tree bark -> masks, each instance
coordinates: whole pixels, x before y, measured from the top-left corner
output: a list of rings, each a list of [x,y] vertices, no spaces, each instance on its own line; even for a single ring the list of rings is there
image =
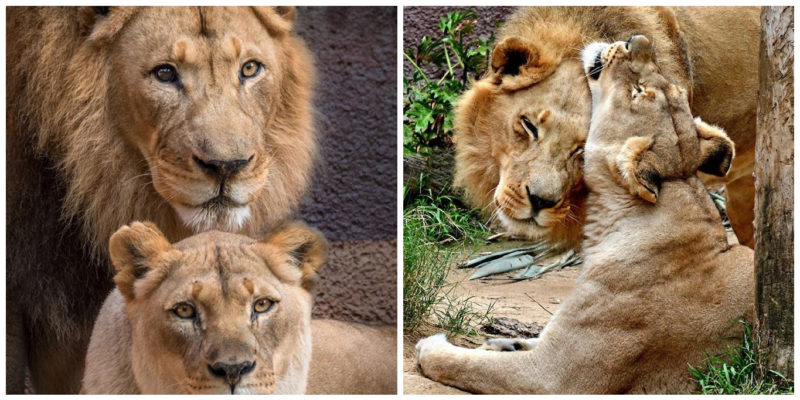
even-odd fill
[[[762,361],[762,371],[774,370],[793,380],[793,148],[793,93],[793,6],[763,7],[759,76],[760,83],[758,105],[755,174],[755,313],[755,334]]]

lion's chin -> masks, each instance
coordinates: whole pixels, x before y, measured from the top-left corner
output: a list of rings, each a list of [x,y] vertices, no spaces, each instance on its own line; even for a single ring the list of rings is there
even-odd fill
[[[251,214],[249,205],[237,206],[231,206],[223,208],[216,207],[212,208],[208,207],[191,207],[179,204],[171,204],[175,210],[183,224],[195,233],[203,232],[214,229],[229,232],[238,232],[250,218]]]
[[[525,221],[516,219],[508,216],[501,210],[498,214],[498,218],[504,228],[510,233],[514,235],[522,236],[530,240],[537,240],[547,238],[551,230],[548,226],[540,225],[538,221],[534,218]]]

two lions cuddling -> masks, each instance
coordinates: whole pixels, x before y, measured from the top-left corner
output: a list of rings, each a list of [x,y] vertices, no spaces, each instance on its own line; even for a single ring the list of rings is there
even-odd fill
[[[703,175],[705,183],[726,183],[727,214],[740,243],[753,247],[754,159],[756,116],[756,93],[758,89],[758,53],[760,33],[760,7],[521,7],[503,24],[492,52],[490,70],[459,99],[454,120],[456,159],[454,184],[464,191],[465,199],[475,208],[490,214],[510,233],[534,239],[545,239],[566,247],[579,247],[586,210],[586,191],[581,165],[591,114],[591,99],[578,53],[588,42],[615,40],[637,34],[644,34],[656,43],[656,53],[664,75],[687,90],[692,111],[724,129],[737,146],[737,156],[725,178]]]
[[[582,243],[585,263],[574,289],[536,340],[501,339],[489,341],[480,349],[468,349],[451,346],[442,334],[424,339],[417,344],[417,358],[424,375],[438,381],[478,393],[669,393],[688,392],[695,388],[687,366],[699,364],[704,357],[736,344],[742,333],[738,319],[749,319],[753,311],[753,251],[742,245],[729,245],[717,211],[697,173],[701,171],[720,176],[727,174],[733,157],[733,143],[721,129],[692,118],[686,91],[666,80],[649,39],[635,35],[625,42],[591,44],[582,54],[592,96],[592,118],[585,149],[584,179],[588,189],[585,237]]]
[[[95,319],[113,284],[107,242],[119,227],[135,221],[153,221],[170,243],[213,229],[257,238],[292,216],[309,184],[317,147],[312,116],[313,63],[310,51],[294,31],[294,7],[12,7],[8,9],[7,167],[8,191],[6,386],[9,393],[23,393],[27,372],[36,393],[77,393],[80,387],[86,353]],[[311,333],[327,340],[336,334],[347,337],[355,326],[324,323]],[[337,354],[354,348],[332,344],[315,353],[315,361],[332,368]],[[346,369],[338,368],[339,383],[348,379]]]

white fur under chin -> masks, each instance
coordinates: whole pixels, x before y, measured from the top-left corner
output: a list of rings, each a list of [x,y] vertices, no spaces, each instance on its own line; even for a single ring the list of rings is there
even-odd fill
[[[509,232],[513,234],[520,235],[533,240],[539,239],[546,236],[549,232],[549,228],[535,225],[531,223],[523,223],[515,220],[509,217],[501,210],[497,214],[501,224]],[[534,220],[538,223],[535,217]]]
[[[214,212],[201,207],[188,207],[178,204],[172,204],[182,223],[196,233],[204,232],[210,230],[215,229],[228,232],[235,232],[242,228],[249,219],[251,215],[249,205],[229,208],[221,212]]]

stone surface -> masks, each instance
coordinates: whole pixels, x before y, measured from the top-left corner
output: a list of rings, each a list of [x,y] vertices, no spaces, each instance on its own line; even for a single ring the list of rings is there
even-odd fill
[[[396,248],[397,226],[397,116],[396,7],[298,7],[295,30],[306,42],[314,56],[317,75],[315,90],[315,122],[320,138],[321,149],[312,186],[296,216],[322,231],[331,243],[329,262],[320,272],[320,279],[317,285],[314,316],[368,323],[397,323],[397,253]]]

